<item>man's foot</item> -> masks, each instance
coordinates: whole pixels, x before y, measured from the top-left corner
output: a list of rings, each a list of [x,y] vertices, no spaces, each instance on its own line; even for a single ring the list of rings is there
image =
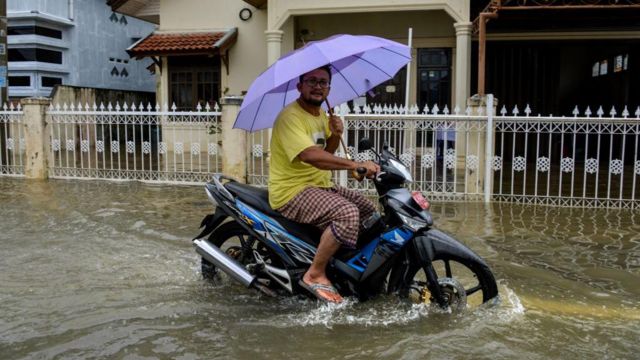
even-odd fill
[[[340,303],[344,300],[332,284],[327,280],[320,282],[307,282],[304,278],[299,281],[299,285],[305,289],[310,292],[317,298],[322,301],[327,302],[336,303]]]

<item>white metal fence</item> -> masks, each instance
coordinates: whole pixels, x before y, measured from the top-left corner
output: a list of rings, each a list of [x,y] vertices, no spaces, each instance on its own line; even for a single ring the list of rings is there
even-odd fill
[[[119,180],[125,179],[164,182],[199,183],[207,181],[212,173],[221,171],[219,124],[220,114],[217,104],[212,110],[209,105],[192,112],[179,112],[172,109],[139,105],[126,106],[114,106],[51,106],[47,113],[51,142],[50,176],[56,178],[93,178]]]
[[[638,153],[640,130],[640,108],[632,114],[625,108],[618,117],[614,108],[606,118],[601,108],[594,116],[588,108],[583,115],[574,110],[574,117],[550,117],[532,116],[528,105],[522,117],[516,106],[509,115],[504,107],[497,116],[489,116],[487,107],[468,108],[463,112],[455,108],[452,114],[445,106],[442,110],[436,106],[419,111],[415,106],[406,112],[402,107],[379,107],[351,110],[344,107],[339,109],[345,123],[347,150],[356,161],[373,159],[373,153],[359,151],[357,142],[364,137],[370,138],[377,150],[386,144],[410,170],[415,181],[409,187],[425,192],[434,200],[478,200],[487,194],[492,200],[562,206],[640,208],[640,157]],[[268,174],[268,149],[265,131],[252,134],[249,142],[248,177],[250,183],[266,187]],[[371,182],[358,182],[343,171],[335,174],[335,181],[353,188],[369,192],[374,192]]]
[[[359,151],[358,142],[365,137],[370,138],[377,150],[386,145],[411,171],[414,181],[409,187],[425,192],[433,200],[478,200],[482,198],[503,201],[562,206],[640,208],[640,108],[631,113],[625,108],[619,113],[612,108],[607,115],[601,108],[594,114],[587,108],[581,113],[576,109],[571,117],[532,116],[528,105],[522,115],[516,107],[509,115],[504,107],[495,117],[485,106],[464,110],[433,107],[420,111],[415,106],[409,109],[377,107],[351,110],[344,106],[337,110],[344,120],[347,151],[356,160],[373,159],[372,151]],[[46,120],[49,129],[45,143],[49,144],[49,176],[56,178],[82,178],[200,184],[208,180],[212,173],[222,172],[221,113],[217,105],[184,112],[149,106],[118,106],[58,106],[47,109]],[[25,114],[21,108],[4,108],[0,113],[0,176],[24,176],[26,163],[25,152],[30,134],[25,134]],[[269,130],[247,134],[247,181],[258,186],[266,186],[268,182]],[[343,171],[334,173],[335,182],[366,192],[374,191],[371,182],[357,182]]]
[[[12,104],[9,108],[5,105],[0,112],[0,175],[9,176],[24,176],[24,156],[26,147],[25,136],[23,128],[23,112],[19,105],[14,108]]]
[[[609,113],[609,117],[605,117],[602,109],[598,110],[596,116],[587,108],[582,115],[576,108],[573,117],[530,117],[530,111],[525,111],[525,116],[519,116],[516,108],[508,117],[505,108],[501,115],[495,119],[496,129],[495,155],[493,162],[494,179],[493,196],[494,200],[565,206],[634,208],[640,207],[640,198],[637,187],[640,180],[639,142],[640,130],[640,108],[632,116],[625,107],[619,118],[614,108]]]

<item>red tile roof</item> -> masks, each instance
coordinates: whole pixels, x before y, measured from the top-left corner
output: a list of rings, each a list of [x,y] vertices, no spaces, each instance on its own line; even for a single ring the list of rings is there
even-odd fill
[[[138,57],[179,54],[219,54],[219,52],[225,50],[235,43],[237,36],[237,31],[235,28],[226,32],[201,32],[179,33],[154,33],[135,44],[126,51],[132,56]]]

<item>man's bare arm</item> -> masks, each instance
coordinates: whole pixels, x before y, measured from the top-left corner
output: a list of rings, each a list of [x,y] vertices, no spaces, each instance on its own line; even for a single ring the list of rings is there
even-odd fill
[[[356,162],[332,155],[332,154],[316,146],[312,146],[302,151],[298,156],[300,160],[322,170],[352,170],[358,167]]]
[[[371,161],[357,162],[332,155],[326,151],[316,146],[311,146],[302,151],[298,156],[300,160],[322,170],[354,170],[358,168],[365,168],[367,171],[367,176],[371,176],[379,171],[379,166]]]
[[[324,151],[329,153],[333,155],[339,146],[340,142],[340,136],[333,134],[327,139],[327,143],[325,148]]]

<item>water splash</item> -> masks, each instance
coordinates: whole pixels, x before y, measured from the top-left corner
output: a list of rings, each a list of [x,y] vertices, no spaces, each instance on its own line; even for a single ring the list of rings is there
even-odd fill
[[[434,311],[428,304],[409,304],[396,300],[385,298],[375,301],[361,303],[354,299],[350,298],[346,298],[344,302],[340,304],[323,304],[317,305],[317,302],[310,300],[305,301],[306,312],[302,313],[297,312],[288,314],[283,322],[289,326],[315,326],[319,325],[331,328],[336,325],[357,325],[369,327],[404,324],[424,318]]]

